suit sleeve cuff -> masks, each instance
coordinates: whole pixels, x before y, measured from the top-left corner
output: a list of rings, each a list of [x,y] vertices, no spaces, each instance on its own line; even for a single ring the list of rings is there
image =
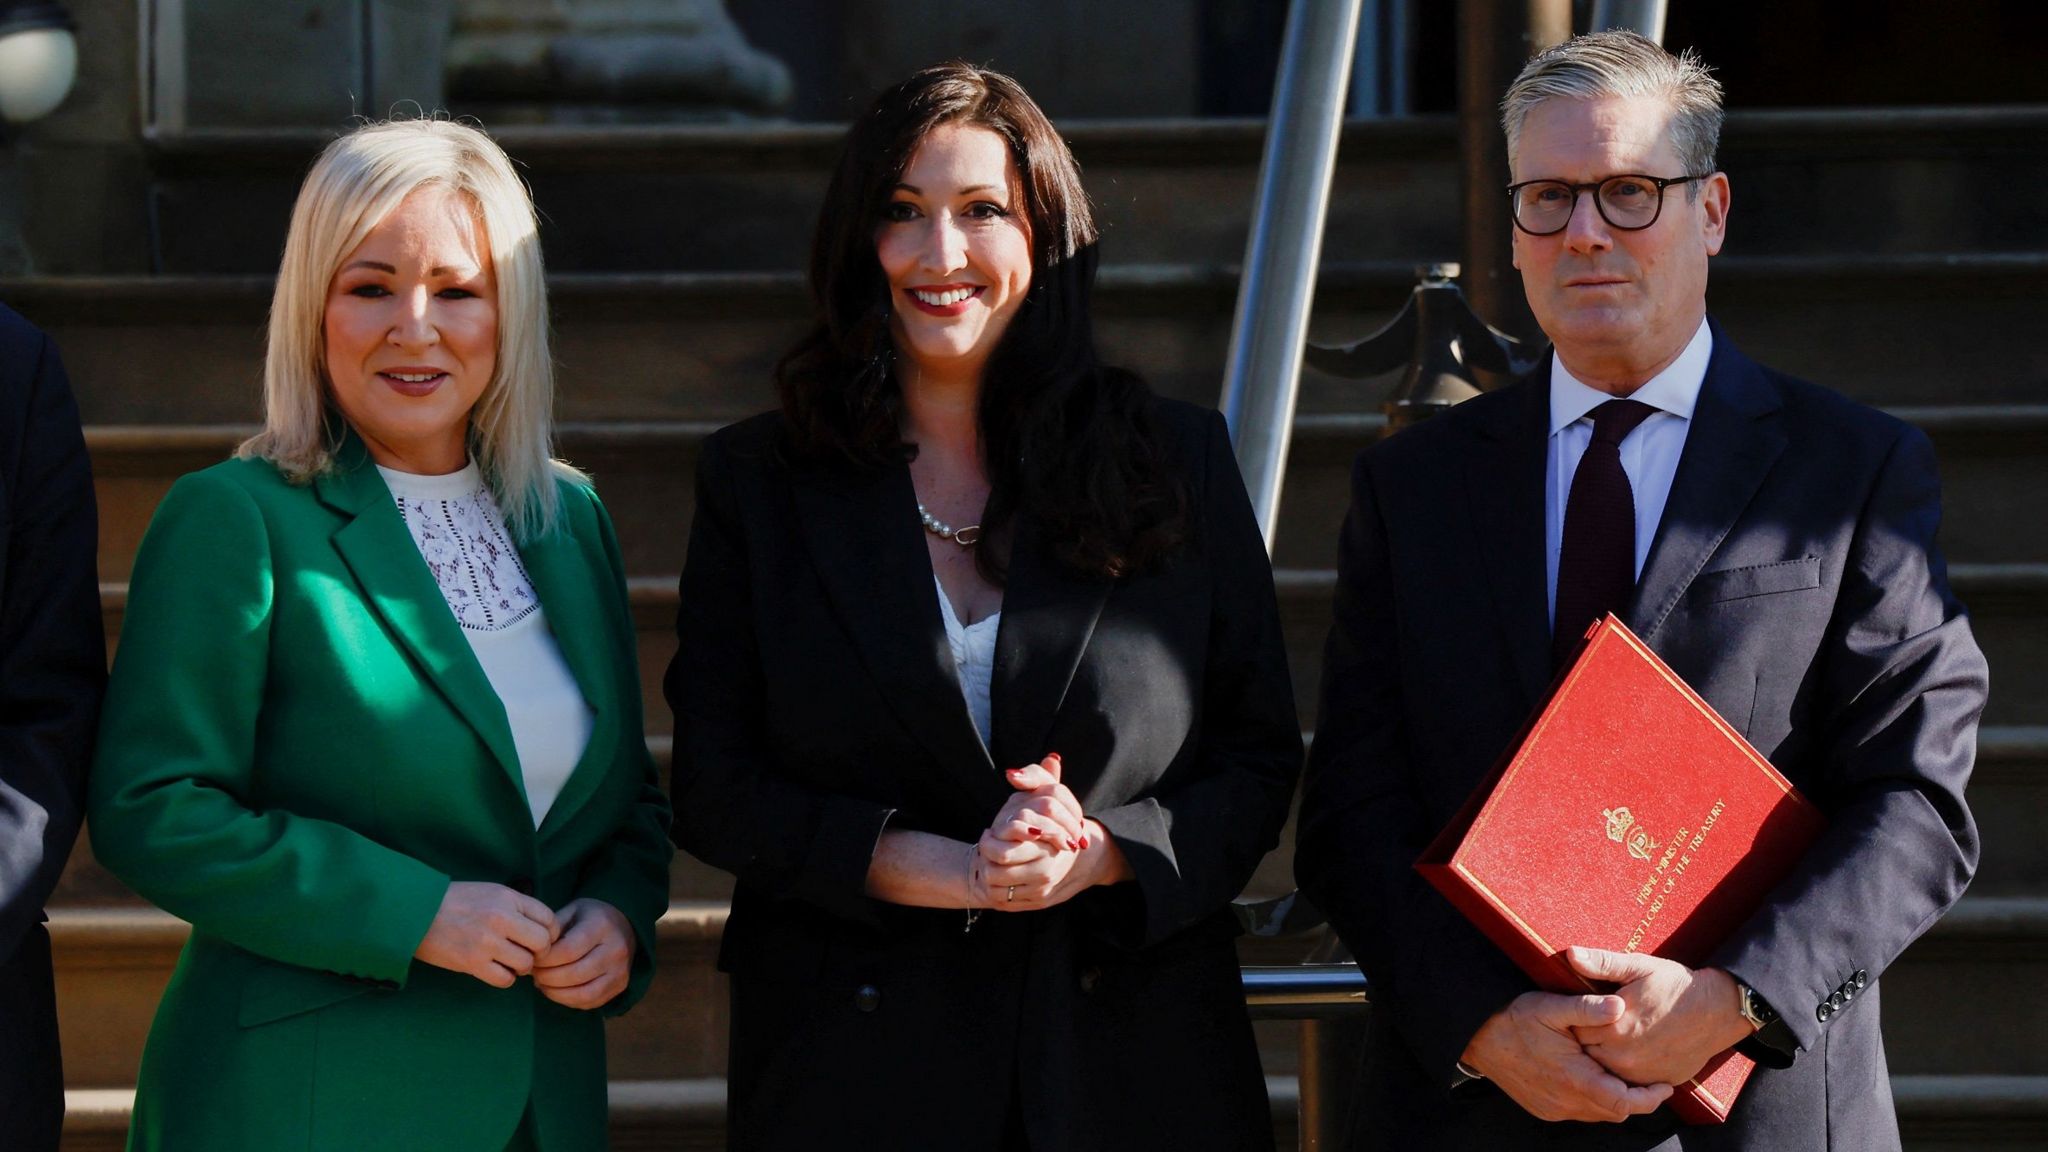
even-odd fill
[[[867,880],[879,839],[896,809],[846,797],[834,797],[822,802],[816,812],[812,843],[804,853],[800,879],[795,886],[795,894],[816,903],[837,915],[871,924],[878,922],[873,898],[867,894]]]
[[[1097,920],[1115,943],[1131,949],[1164,939],[1179,927],[1171,913],[1181,878],[1163,811],[1155,800],[1148,798],[1090,814],[1112,837],[1132,870],[1134,883],[1126,887],[1127,897],[1095,902],[1108,913]]]

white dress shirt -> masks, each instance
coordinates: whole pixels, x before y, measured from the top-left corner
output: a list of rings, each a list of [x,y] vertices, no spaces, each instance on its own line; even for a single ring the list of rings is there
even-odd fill
[[[1658,409],[1622,440],[1618,454],[1633,491],[1636,522],[1634,572],[1639,579],[1672,486],[1711,354],[1713,337],[1704,319],[1688,344],[1670,365],[1627,397]],[[1545,484],[1546,569],[1549,614],[1554,628],[1560,551],[1567,504],[1573,475],[1593,435],[1592,409],[1615,397],[1574,379],[1559,357],[1553,354],[1549,396],[1550,415]]]

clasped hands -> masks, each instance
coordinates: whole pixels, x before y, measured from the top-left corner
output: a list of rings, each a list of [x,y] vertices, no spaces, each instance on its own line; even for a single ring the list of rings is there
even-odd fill
[[[591,1009],[602,1006],[626,987],[637,938],[625,915],[610,904],[590,898],[575,899],[557,911],[506,886],[486,882],[458,881],[451,883],[415,957],[431,965],[470,975],[497,988],[509,988],[519,976],[530,975],[543,996],[568,1008]]]
[[[1060,782],[1061,760],[1055,752],[1037,763],[1007,771],[1004,778],[1016,790],[970,850],[967,871],[968,907],[1006,911],[1030,911],[1055,906],[1094,885],[1127,879],[1130,871],[1115,841],[1098,822],[1086,817],[1076,796]]]
[[[1573,947],[1567,954],[1574,969],[1589,980],[1620,985],[1611,995],[1570,995],[1530,991],[1487,1020],[1465,1049],[1461,1062],[1492,1081],[1538,1119],[1617,1122],[1655,1109],[1710,1059],[1748,1036],[1753,1030],[1741,1013],[1739,990],[1730,974],[1715,968],[1692,970],[1677,962],[1639,954]]]

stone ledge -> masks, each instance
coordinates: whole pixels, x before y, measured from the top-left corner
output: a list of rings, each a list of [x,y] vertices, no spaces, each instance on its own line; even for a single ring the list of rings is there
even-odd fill
[[[120,966],[123,960],[156,959],[176,953],[189,934],[189,924],[151,906],[59,907],[50,909],[48,926],[55,950],[64,953],[67,967],[74,957],[89,956]],[[1953,942],[1975,941],[2026,942],[2048,941],[2048,896],[1965,896],[1929,930],[1928,937]],[[704,900],[674,902],[656,924],[659,941],[672,945],[708,945],[720,939],[730,910],[728,902]]]
[[[111,467],[120,475],[146,473],[130,461],[162,455],[204,454],[220,459],[260,427],[255,424],[92,424],[83,431],[96,468]],[[1890,406],[1884,411],[1939,438],[1962,436],[2016,441],[2048,436],[2048,404],[1995,403],[1978,404]],[[693,447],[729,422],[717,420],[622,420],[618,421],[567,421],[556,424],[557,437],[566,449],[609,452],[647,450],[666,454]],[[1294,450],[1308,449],[1316,460],[1329,451],[1353,453],[1382,431],[1386,419],[1377,412],[1299,412],[1292,429]]]
[[[49,909],[48,927],[54,950],[63,954],[62,966],[76,966],[73,958],[89,958],[102,967],[139,967],[169,963],[191,933],[188,923],[151,905],[94,907],[60,906]],[[675,901],[657,922],[657,940],[668,945],[710,945],[721,937],[730,906],[722,901]]]
[[[1811,288],[1815,281],[1841,280],[1853,288],[1895,293],[1902,279],[1950,291],[1962,284],[1977,293],[2048,287],[2048,251],[1989,251],[1885,254],[1730,255],[1717,258],[1713,267],[1717,289],[1732,286],[1752,290],[1759,286]],[[0,278],[0,297],[26,311],[64,306],[97,318],[135,314],[209,318],[217,324],[221,305],[238,306],[259,323],[270,302],[274,280],[268,275],[182,275],[83,276]],[[670,297],[649,306],[671,308],[675,297],[699,297],[734,308],[756,309],[763,298],[779,298],[802,309],[806,288],[802,271],[557,272],[548,276],[550,300],[574,307],[579,301],[655,295]],[[1101,270],[1097,286],[1106,303],[1145,292],[1235,293],[1240,271],[1234,263],[1107,263]],[[1414,285],[1415,260],[1336,260],[1321,264],[1317,293],[1403,294]]]
[[[2048,134],[2048,109],[2038,105],[1757,110],[1730,111],[1722,139],[1727,152],[1796,150],[1804,155],[1952,156],[1958,149],[1991,147],[2018,151],[2037,147]],[[782,123],[581,127],[507,124],[491,132],[510,154],[529,162],[650,165],[686,170],[825,167],[835,159],[846,128],[841,122]],[[1267,126],[1263,118],[1146,118],[1142,119],[1064,119],[1057,128],[1082,159],[1093,164],[1132,163],[1226,165],[1258,163]],[[319,129],[146,130],[144,142],[159,169],[202,170],[226,164],[299,170],[336,132]],[[1339,158],[1408,159],[1423,157],[1456,160],[1457,118],[1441,115],[1347,120],[1342,130]]]
[[[2022,1120],[2048,1124],[2048,1077],[1984,1075],[1902,1075],[1891,1077],[1892,1091],[1902,1123],[1956,1120]],[[719,1078],[678,1080],[614,1080],[609,1085],[610,1114],[614,1126],[649,1127],[723,1127],[726,1104],[726,1082]],[[68,1089],[65,1128],[67,1136],[125,1132],[133,1105],[134,1089]],[[1299,1110],[1300,1086],[1295,1075],[1265,1077],[1276,1120],[1291,1124]]]

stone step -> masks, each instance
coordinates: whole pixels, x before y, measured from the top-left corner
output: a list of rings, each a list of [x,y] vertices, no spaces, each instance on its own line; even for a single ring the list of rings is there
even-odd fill
[[[1907,1152],[1997,1152],[2048,1147],[2048,1077],[2024,1075],[1892,1075],[1891,1086]]]
[[[1942,544],[1950,558],[1979,562],[2024,562],[2048,557],[2048,403],[1893,407],[1891,412],[1930,433],[1942,464],[1945,500]],[[591,473],[618,527],[628,569],[635,573],[679,572],[685,557],[697,448],[718,423],[709,420],[641,421],[571,421],[558,427],[558,451]],[[225,459],[256,427],[252,424],[118,424],[89,426],[85,435],[94,466],[101,521],[100,574],[105,580],[123,580],[156,504],[175,477]],[[1335,564],[1338,532],[1348,504],[1350,467],[1357,453],[1379,436],[1384,422],[1377,413],[1304,413],[1295,422],[1275,560],[1285,567],[1314,568]]]
[[[1926,431],[1935,446],[1943,485],[1942,549],[1951,561],[2022,562],[2048,559],[2048,405],[2037,400],[2023,403],[1893,405],[1886,411]],[[1358,452],[1381,436],[1385,422],[1377,412],[1303,414],[1295,422],[1275,550],[1276,565],[1311,569],[1335,564],[1342,520],[1348,506],[1351,469]]]
[[[719,425],[705,421],[633,422],[570,422],[557,427],[557,451],[592,475],[619,530],[623,558],[630,572],[679,572],[685,555],[697,452],[702,440]],[[93,465],[100,524],[99,574],[104,581],[126,581],[133,557],[159,501],[176,478],[227,459],[240,442],[258,430],[256,424],[180,424],[89,425],[84,433]]]
[[[1737,111],[1728,117],[1719,158],[1738,194],[1731,241],[1738,251],[1791,253],[1980,250],[2033,245],[2048,224],[2048,211],[2007,191],[2048,175],[2048,111],[2038,108]],[[534,189],[550,266],[568,271],[800,268],[843,130],[837,125],[614,127],[506,127],[497,134]],[[1063,122],[1101,221],[1105,253],[1118,260],[1233,261],[1241,257],[1266,128],[1263,120],[1168,120]],[[274,267],[292,197],[309,161],[328,136],[320,131],[221,130],[148,136],[158,270],[178,273],[265,272]],[[1324,251],[1329,259],[1444,260],[1459,252],[1459,163],[1454,117],[1351,121],[1341,136]]]
[[[52,908],[49,925],[54,953],[66,1082],[72,1088],[132,1087],[155,1008],[189,931],[185,923],[152,907]],[[673,904],[657,925],[659,975],[647,998],[631,1012],[607,1022],[608,1059],[613,1073],[628,1077],[683,1077],[723,1075],[728,1000],[723,976],[714,969],[716,950],[728,908],[724,902],[698,901]]]
[[[721,1077],[671,1080],[613,1080],[609,1087],[609,1148],[614,1152],[724,1152],[726,1085]],[[67,1089],[62,1152],[123,1152],[133,1107],[134,1088]]]
[[[2048,844],[2032,833],[2048,808],[2048,640],[2048,564],[1954,564],[1951,573],[1956,592],[1972,608],[1974,629],[1996,673],[1973,796],[1986,844],[1979,883],[1988,891],[2000,893],[2048,889]],[[1303,730],[1311,729],[1336,572],[1330,569],[1282,569],[1275,576]],[[637,621],[644,711],[651,744],[666,779],[672,718],[660,691],[660,679],[673,653],[677,582],[674,576],[630,577],[628,593]],[[81,836],[52,904],[134,903],[137,897],[93,861],[88,838]],[[679,853],[673,870],[671,890],[676,899],[725,899],[731,891],[729,876]],[[1260,894],[1277,894],[1290,888],[1291,824],[1288,835],[1262,865],[1253,886]],[[111,649],[119,632],[127,586],[111,582],[103,587],[103,608]]]
[[[1890,1082],[1907,1152],[2001,1152],[2042,1147],[2048,1140],[2048,1077],[1999,1075],[1894,1075]],[[679,1080],[615,1080],[610,1084],[611,1148],[618,1152],[713,1152],[724,1148],[725,1085],[720,1078]],[[121,1152],[132,1107],[133,1089],[76,1089],[68,1092],[63,1152]],[[1278,1149],[1297,1147],[1300,1086],[1295,1075],[1267,1076]]]
[[[149,907],[145,900],[99,864],[93,852],[89,834],[82,832],[74,845],[64,871],[47,905],[52,909],[115,909]],[[673,858],[670,871],[670,900],[683,904],[711,902],[722,903],[730,899],[734,882],[730,875],[685,853],[678,852]],[[648,746],[660,772],[665,790],[668,786],[671,744],[666,706],[649,728],[659,731],[647,737]],[[1261,892],[1283,892],[1292,885],[1277,852],[1263,871]],[[1291,839],[1284,847],[1291,854]]]
[[[1894,1074],[2048,1075],[2048,1047],[2039,1042],[2048,1032],[2048,995],[2040,978],[2048,968],[2048,900],[2038,896],[1971,896],[1966,896],[1884,975],[1883,1010],[1888,1062]]]
[[[2048,300],[2048,251],[1921,256],[1726,256],[1716,261],[1709,294],[1712,311],[1738,345],[1771,365],[1880,405],[2038,404],[2048,381],[2048,345],[2030,338]],[[721,423],[773,405],[773,362],[805,329],[810,313],[801,277],[793,272],[613,275],[561,273],[549,277],[562,419],[572,421],[702,420]],[[271,288],[268,276],[0,279],[0,298],[52,333],[65,355],[87,424],[250,423],[258,418],[264,328]],[[1104,268],[1097,292],[1097,328],[1106,358],[1139,371],[1163,394],[1214,405],[1219,395],[1239,277],[1233,264],[1123,264]],[[1322,265],[1310,338],[1335,344],[1356,340],[1380,328],[1406,300],[1415,280],[1409,263],[1329,261]],[[1303,413],[1376,412],[1394,380],[1342,380],[1311,370],[1303,376]]]
[[[1984,718],[1988,725],[2048,724],[2048,561],[2004,564],[1951,563],[1951,586],[1970,610],[1973,631],[1999,678]],[[1276,582],[1297,701],[1305,729],[1312,726],[1322,652],[1336,580],[1336,569],[1277,569]],[[628,596],[636,618],[645,715],[649,732],[666,731],[670,723],[659,682],[675,651],[674,630],[678,582],[676,576],[637,576],[628,578]],[[110,649],[115,648],[127,594],[125,584],[103,583],[102,602]]]
[[[1919,1076],[1894,1075],[1891,1084],[1907,1152],[1993,1152],[2041,1148],[2048,1139],[2048,1077],[1996,1075]],[[724,1148],[724,1080],[612,1081],[610,1147],[618,1152],[711,1152]],[[133,1089],[87,1089],[69,1091],[63,1152],[120,1152],[133,1100]],[[1267,1077],[1274,1114],[1276,1147],[1296,1148],[1300,1099],[1299,1080],[1292,1075]]]
[[[2037,1042],[2048,1022],[2048,995],[2037,976],[2048,955],[2048,898],[1970,898],[1964,900],[1884,974],[1887,1049],[1897,1088],[1902,1117],[1954,1134],[1965,1121],[1997,1125],[2032,1124],[2027,1132],[2048,1133],[2048,1100],[2027,1084],[2048,1081],[2048,1055]],[[81,1136],[116,1128],[123,1105],[120,1090],[131,1087],[153,1010],[187,930],[180,921],[150,909],[69,909],[52,915],[51,930],[57,958],[60,1022],[65,1037],[67,1086],[99,1093],[78,1097]],[[703,1081],[723,1075],[727,1015],[724,979],[712,966],[726,908],[713,902],[674,906],[659,924],[662,973],[642,1005],[608,1025],[609,1067],[616,1081]],[[1259,1025],[1268,1073],[1288,1077],[1295,1071],[1292,1023],[1269,1020]],[[1252,941],[1240,952],[1247,963],[1285,962],[1298,941]],[[655,1095],[630,1095],[638,1116],[656,1108]]]
[[[2015,896],[2048,891],[2048,838],[2040,834],[2048,815],[2048,726],[2038,726],[1990,727],[1980,730],[1978,757],[1969,788],[1969,802],[1980,829],[1983,851],[1972,892],[1988,896]],[[2002,691],[2003,669],[1993,665],[1994,692]]]
[[[2009,897],[2048,892],[2048,841],[2035,833],[2048,813],[2048,726],[1988,726],[1980,731],[1978,760],[1970,785],[1970,798],[1984,847],[1971,892],[1980,896]],[[49,905],[54,909],[129,908],[147,905],[138,895],[96,863],[88,836],[80,835]],[[729,901],[734,879],[728,874],[679,851],[671,865],[671,899],[684,904]],[[1261,863],[1247,889],[1246,896],[1255,900],[1291,892],[1295,820],[1291,816],[1276,847]],[[672,745],[666,733],[648,736],[648,744],[667,785]],[[1287,963],[1299,959],[1288,945],[1274,945],[1272,962]],[[666,727],[666,712],[654,727]]]
[[[1953,591],[1970,610],[1973,631],[1993,670],[1993,689],[1983,720],[1988,725],[2007,726],[2048,724],[2048,563],[2032,562],[2005,564],[1950,564]],[[1328,632],[1330,606],[1336,579],[1335,569],[1282,569],[1275,572],[1296,695],[1303,710],[1304,727],[1310,726],[1319,683],[1322,643]],[[652,641],[643,630],[643,647]]]

